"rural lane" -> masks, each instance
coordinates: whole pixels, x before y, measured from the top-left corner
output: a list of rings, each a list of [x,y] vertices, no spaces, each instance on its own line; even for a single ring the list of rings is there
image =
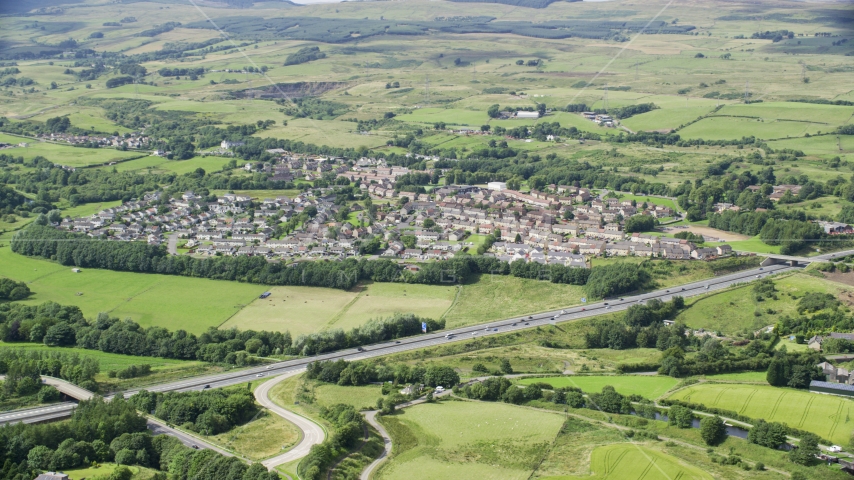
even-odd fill
[[[305,369],[298,369],[274,378],[258,386],[254,392],[255,397],[259,404],[292,423],[301,431],[301,437],[298,443],[285,453],[265,460],[261,462],[266,468],[271,469],[278,465],[305,457],[309,452],[311,447],[324,441],[326,434],[325,430],[318,424],[303,416],[297,414],[279,406],[269,397],[271,389],[281,381],[302,373]]]

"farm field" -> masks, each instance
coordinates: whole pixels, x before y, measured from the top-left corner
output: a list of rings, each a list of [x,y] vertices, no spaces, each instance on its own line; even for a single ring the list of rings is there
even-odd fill
[[[139,365],[143,363],[151,365],[153,369],[186,366],[202,363],[200,362],[154,357],[141,357],[103,352],[95,350],[89,350],[77,348],[59,347],[50,347],[37,343],[12,343],[0,342],[0,348],[11,349],[18,349],[30,351],[45,351],[69,353],[75,354],[81,357],[87,357],[96,359],[99,363],[101,372],[106,372],[110,370],[117,370],[126,368],[132,365]]]
[[[451,401],[434,404],[423,404],[403,410],[401,414],[382,418],[382,422],[389,425],[394,444],[393,456],[377,471],[377,478],[389,480],[402,479],[410,480],[460,478],[496,479],[527,479],[542,454],[541,446],[552,442],[564,421],[561,415],[525,409],[501,403]]]
[[[635,132],[644,131],[670,130],[697,119],[697,118],[710,113],[714,108],[714,106],[696,106],[692,105],[687,107],[663,108],[655,110],[628,118],[620,121],[620,123]]]
[[[571,476],[549,477],[539,477],[550,480],[567,480],[576,478],[601,479],[654,480],[671,480],[676,478],[687,480],[712,480],[712,476],[693,465],[687,464],[674,457],[654,449],[636,445],[623,443],[598,447],[593,450],[591,458],[591,469],[595,475],[580,477]]]
[[[399,284],[395,283],[372,283],[359,287],[359,291],[345,291],[328,288],[279,286],[263,287],[272,294],[267,298],[255,300],[227,321],[222,328],[237,327],[243,329],[282,331],[289,330],[293,336],[324,330],[340,328],[346,330],[356,327],[373,318],[385,318],[397,313],[413,313],[419,316],[439,319],[452,304],[456,287]]]
[[[681,312],[675,320],[680,321],[693,328],[704,328],[711,331],[720,331],[726,334],[733,334],[738,332],[755,331],[764,326],[776,323],[780,315],[796,315],[797,299],[809,292],[822,292],[837,295],[849,289],[843,285],[800,273],[773,280],[777,290],[777,300],[767,299],[757,303],[753,294],[753,286],[749,285],[728,290],[688,301],[690,307]],[[773,310],[773,314],[767,310]]]
[[[780,254],[781,245],[769,245],[763,242],[758,236],[753,237],[748,240],[738,240],[726,242],[737,252],[745,252],[778,254]]]
[[[16,137],[10,137],[15,139],[15,143],[25,142],[29,145],[25,147],[17,147],[3,150],[6,155],[20,156],[27,160],[38,156],[42,156],[57,164],[73,167],[81,167],[104,164],[115,161],[148,155],[146,152],[130,151],[122,151],[111,148],[84,148],[44,142]]]
[[[79,306],[87,317],[93,317],[102,312],[121,318],[129,317],[144,326],[160,326],[173,330],[181,328],[191,333],[201,333],[210,327],[217,327],[264,291],[263,286],[232,282],[174,276],[86,269],[79,273],[72,273],[71,268],[47,261],[26,257],[13,253],[10,248],[0,248],[0,275],[20,281],[25,281],[34,294],[22,303],[34,305],[48,301]]]
[[[189,160],[169,161],[159,165],[160,169],[173,172],[179,174],[184,174],[193,172],[198,168],[202,168],[208,173],[221,171],[232,159],[231,158],[212,156],[205,156],[203,157],[195,157]]]
[[[848,419],[854,412],[854,401],[842,397],[816,394],[801,390],[774,387],[766,385],[712,384],[697,384],[675,392],[669,398],[734,411],[751,418],[761,418],[770,421],[786,423],[790,426],[811,432],[838,444],[846,444],[854,427]]]
[[[763,121],[758,119],[739,117],[721,117],[711,116],[699,121],[682,129],[678,132],[682,137],[690,139],[697,138],[708,140],[719,140],[732,139],[734,131],[743,136],[753,136],[764,140],[779,139],[784,139],[788,137],[801,137],[808,133],[813,135],[822,131],[826,132],[834,128],[824,124],[798,121],[778,120]]]
[[[607,376],[598,376],[575,375],[569,376],[534,378],[525,378],[518,381],[522,386],[540,382],[548,383],[554,387],[576,387],[587,393],[596,393],[601,391],[604,386],[613,386],[617,392],[627,396],[636,394],[648,399],[655,399],[663,395],[678,384],[679,380],[671,377],[661,376],[633,375]]]

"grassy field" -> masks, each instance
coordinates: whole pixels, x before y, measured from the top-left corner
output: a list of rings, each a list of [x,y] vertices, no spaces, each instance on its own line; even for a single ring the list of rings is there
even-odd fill
[[[57,164],[74,167],[80,167],[104,164],[125,159],[147,155],[145,152],[122,151],[109,148],[83,148],[37,141],[36,140],[5,136],[14,139],[16,143],[22,142],[27,143],[28,147],[20,147],[4,150],[6,154],[30,159],[38,156],[42,156]]]
[[[815,394],[808,391],[773,387],[766,385],[710,384],[697,384],[676,392],[668,398],[734,411],[749,417],[785,423],[790,426],[811,432],[838,444],[847,444],[854,426],[848,418],[854,413],[854,401],[838,396]]]
[[[288,330],[294,335],[335,328],[349,329],[360,325],[373,318],[385,318],[397,313],[414,313],[420,316],[439,319],[452,304],[455,292],[455,287],[377,283],[372,283],[352,291],[309,287],[268,287],[271,294],[267,299],[257,299],[231,318],[223,326],[281,331]]]
[[[545,477],[541,478],[552,480],[558,480],[578,478],[599,479],[655,480],[670,480],[674,479],[695,480],[712,480],[712,476],[695,466],[687,464],[674,457],[653,449],[631,444],[614,444],[595,448],[591,457],[591,469],[595,475],[580,477],[561,476]]]
[[[499,479],[527,479],[542,456],[543,448],[554,439],[563,421],[560,415],[524,409],[501,403],[488,403],[452,401],[435,404],[423,404],[405,410],[401,413],[381,420],[390,427],[394,444],[393,457],[378,470],[376,478],[389,480],[400,479],[410,480],[460,478]]]
[[[452,328],[541,311],[545,311],[579,304],[583,295],[583,287],[497,275],[481,275],[475,282],[463,285],[458,299],[446,314],[447,327]]]
[[[631,375],[611,376],[593,376],[578,375],[570,376],[520,379],[518,383],[524,385],[540,382],[544,382],[556,387],[576,387],[587,393],[596,393],[601,391],[603,386],[611,385],[619,392],[627,396],[637,394],[649,399],[654,399],[663,395],[679,383],[678,379],[662,376]]]
[[[61,473],[66,473],[71,480],[108,478],[119,465],[112,463],[104,463],[97,467],[93,467],[65,470]],[[141,480],[153,477],[157,472],[147,468],[135,466],[127,466],[133,474],[132,480]]]
[[[756,301],[751,286],[738,287],[696,299],[689,300],[690,307],[680,313],[675,319],[691,327],[723,332],[727,334],[748,331],[754,331],[764,326],[776,323],[779,315],[796,315],[797,299],[809,292],[822,292],[836,295],[848,289],[842,285],[804,274],[797,273],[774,281],[778,291],[777,300],[767,299],[761,302]]]
[[[779,254],[780,252],[781,246],[769,245],[765,243],[757,236],[747,240],[739,240],[727,242],[735,251],[740,252],[766,253],[775,254]]]
[[[205,436],[206,439],[253,460],[260,460],[280,453],[284,450],[293,446],[300,439],[300,432],[295,425],[289,422],[278,415],[263,410],[250,421],[237,426],[230,431],[213,436]]]
[[[87,317],[93,317],[103,311],[120,318],[129,317],[144,326],[161,326],[173,330],[181,328],[193,333],[201,333],[209,327],[217,327],[263,292],[265,287],[240,283],[174,276],[146,274],[90,269],[85,269],[80,273],[73,273],[70,268],[49,261],[30,258],[13,253],[10,248],[0,248],[0,275],[20,281],[25,281],[34,294],[22,303],[35,305],[48,301],[79,306]]]

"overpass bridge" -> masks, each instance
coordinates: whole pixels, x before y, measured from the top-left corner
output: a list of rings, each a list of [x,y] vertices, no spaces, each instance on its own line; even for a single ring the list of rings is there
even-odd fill
[[[846,250],[828,253],[809,257],[764,253],[758,253],[755,255],[767,257],[761,262],[761,266],[781,265],[784,264],[791,266],[798,266],[807,265],[814,262],[824,262],[831,261],[835,258],[844,257],[850,255],[854,255],[854,249]],[[738,252],[742,254],[747,252]]]

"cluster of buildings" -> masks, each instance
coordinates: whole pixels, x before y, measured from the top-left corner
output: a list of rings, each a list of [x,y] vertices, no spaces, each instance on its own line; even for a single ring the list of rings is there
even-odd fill
[[[606,114],[598,114],[594,112],[582,112],[581,116],[586,119],[594,122],[601,126],[609,127],[613,127],[616,125],[616,121],[610,116]]]
[[[61,142],[76,145],[87,145],[97,144],[97,146],[135,149],[148,148],[150,141],[149,137],[139,133],[131,133],[123,135],[111,135],[107,136],[99,135],[78,135],[67,133],[46,133],[38,135],[38,138],[55,142]]]
[[[245,170],[267,173],[274,180],[314,179],[329,173],[359,186],[363,196],[376,200],[370,214],[359,202],[344,206],[335,203],[336,195],[332,188],[311,189],[292,198],[284,196],[261,199],[235,194],[204,198],[189,191],[176,198],[165,198],[157,191],[85,218],[65,219],[59,228],[120,241],[142,241],[159,245],[172,235],[187,240],[181,244],[197,255],[262,255],[269,258],[306,259],[337,259],[359,255],[360,244],[378,237],[382,248],[373,255],[404,260],[427,260],[448,258],[470,245],[469,235],[493,235],[496,241],[487,253],[510,262],[521,259],[530,262],[586,267],[586,256],[636,256],[666,258],[676,260],[709,259],[732,254],[732,249],[724,243],[704,249],[687,240],[624,231],[625,218],[645,214],[661,220],[677,215],[669,206],[597,197],[589,189],[563,185],[552,185],[525,193],[508,189],[504,182],[491,182],[487,189],[469,185],[446,185],[428,193],[399,192],[395,184],[401,176],[411,173],[408,168],[388,165],[382,160],[363,158],[350,163],[342,159],[296,155],[285,151],[269,150],[280,157],[276,163],[246,163]],[[309,210],[313,216],[288,235],[277,234],[277,226]],[[348,215],[339,214],[342,208],[350,209]]]

